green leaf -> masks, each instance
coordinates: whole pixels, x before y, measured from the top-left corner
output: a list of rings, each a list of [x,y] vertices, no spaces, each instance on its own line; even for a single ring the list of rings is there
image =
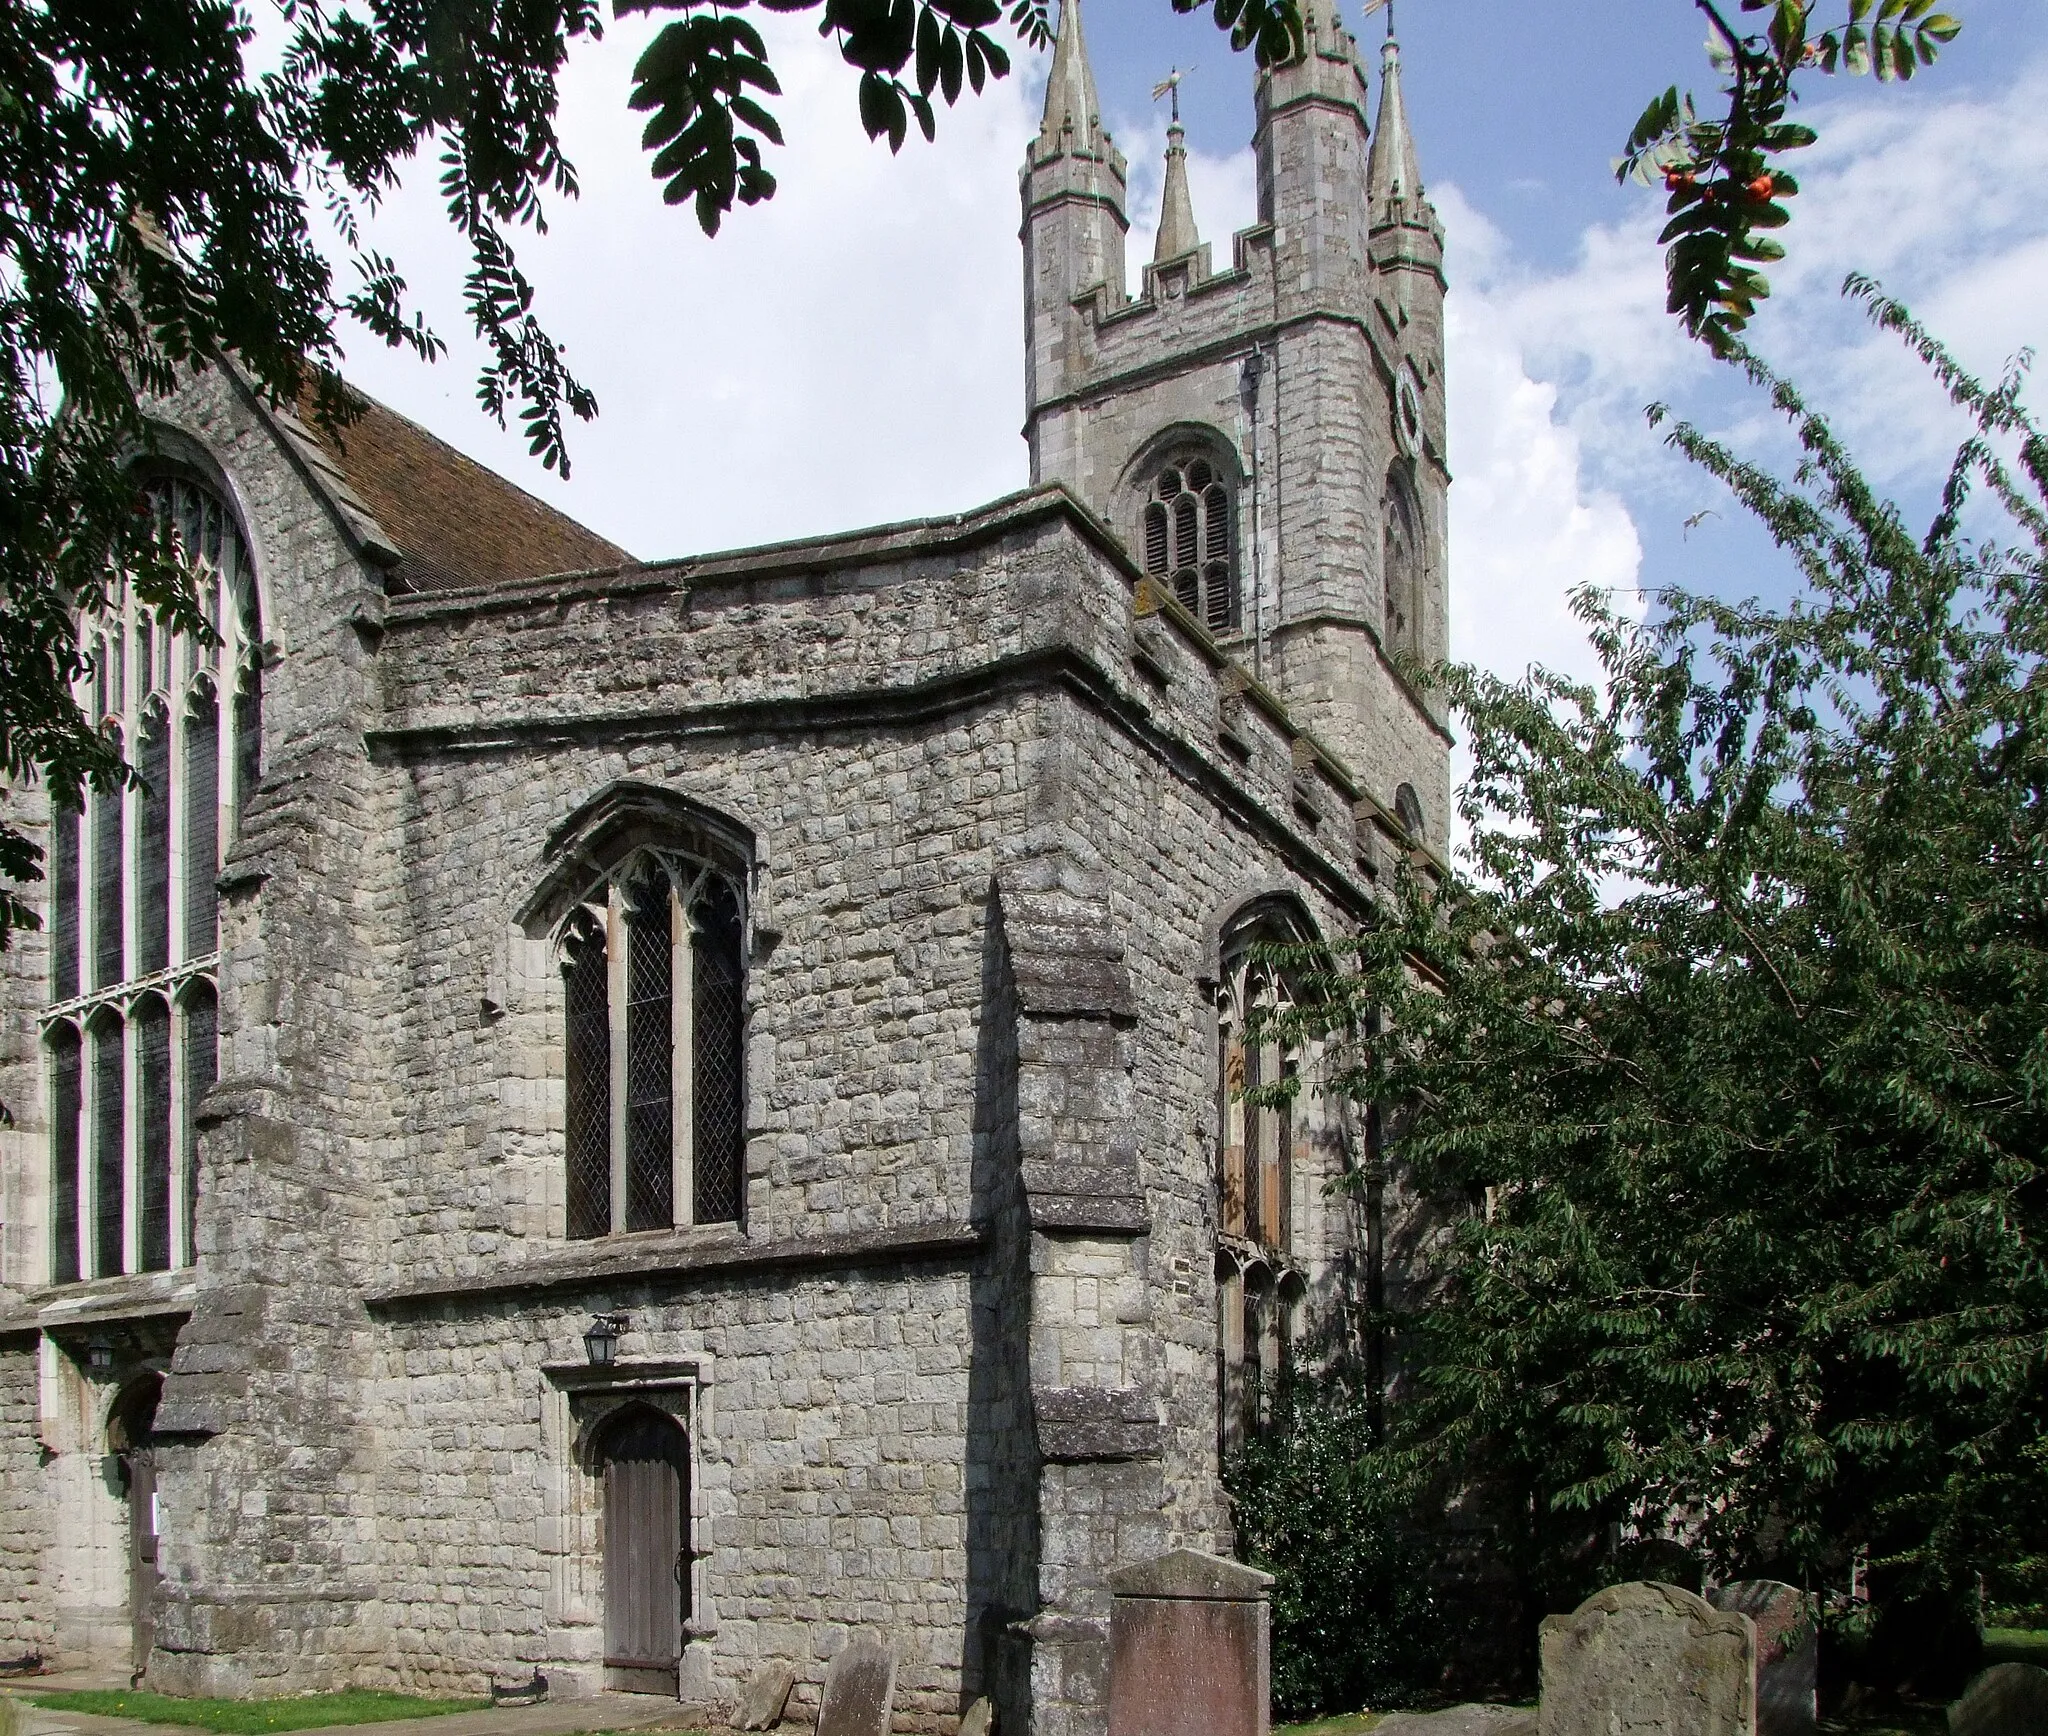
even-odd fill
[[[926,5],[919,8],[916,36],[916,84],[919,94],[927,98],[938,82],[941,58],[941,29],[933,6]]]

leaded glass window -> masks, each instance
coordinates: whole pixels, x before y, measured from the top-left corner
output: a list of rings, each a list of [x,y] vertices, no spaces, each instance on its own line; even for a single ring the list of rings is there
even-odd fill
[[[1221,467],[1208,456],[1185,452],[1158,469],[1141,507],[1140,550],[1145,573],[1170,585],[1179,601],[1213,632],[1234,631],[1240,624],[1233,490]]]
[[[741,1220],[744,1207],[743,1164],[744,911],[738,888],[716,870],[682,856],[643,850],[591,889],[559,925],[556,941],[564,979],[566,1231],[574,1239]]]
[[[127,745],[139,787],[87,793],[82,812],[59,804],[52,811],[50,891],[51,977],[43,1021],[48,1085],[50,1279],[57,1284],[191,1264],[199,1190],[196,1109],[217,1075],[217,878],[237,814],[254,787],[261,752],[260,638],[253,568],[234,513],[214,491],[182,474],[146,481],[144,501],[196,568],[203,614],[220,637],[215,646],[172,635],[123,583],[112,585],[104,611],[80,629],[91,659],[74,695],[105,731]],[[222,706],[230,708],[232,732],[221,729]]]
[[[1295,1297],[1302,1286],[1295,1258],[1296,1086],[1299,1058],[1283,1027],[1294,1000],[1285,973],[1260,946],[1299,941],[1287,922],[1270,914],[1239,925],[1226,945],[1217,995],[1217,1026],[1219,1142],[1216,1157],[1218,1450],[1227,1456],[1270,1418],[1278,1386],[1288,1374]]]

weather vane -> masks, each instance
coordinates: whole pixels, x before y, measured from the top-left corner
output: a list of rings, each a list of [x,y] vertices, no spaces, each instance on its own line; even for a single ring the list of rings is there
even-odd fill
[[[1394,0],[1366,0],[1363,9],[1362,17],[1368,19],[1377,12],[1384,10],[1386,14],[1386,35],[1390,41],[1394,35]]]
[[[1152,89],[1152,98],[1155,102],[1164,96],[1171,95],[1171,122],[1179,125],[1178,92],[1181,83],[1195,68],[1182,69],[1175,67],[1170,69],[1169,75]]]

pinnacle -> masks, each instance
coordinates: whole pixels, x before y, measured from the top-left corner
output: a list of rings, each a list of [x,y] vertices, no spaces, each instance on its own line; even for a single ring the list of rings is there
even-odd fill
[[[1100,106],[1083,36],[1080,0],[1062,0],[1052,64],[1047,83],[1040,138],[1047,146],[1056,143],[1064,131],[1071,129],[1075,142],[1085,149],[1101,129]]]
[[[1376,220],[1394,200],[1422,202],[1423,186],[1416,151],[1406,118],[1401,86],[1398,43],[1389,35],[1382,49],[1382,77],[1379,111],[1372,138],[1368,170],[1368,198]]]
[[[1153,260],[1158,263],[1193,253],[1199,244],[1186,173],[1186,155],[1183,128],[1176,122],[1169,126],[1160,219]]]

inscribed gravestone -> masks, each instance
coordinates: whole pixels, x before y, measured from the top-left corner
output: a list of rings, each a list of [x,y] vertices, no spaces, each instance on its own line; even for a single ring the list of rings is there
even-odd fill
[[[1810,1736],[1817,1726],[1817,1678],[1819,1627],[1813,1599],[1795,1587],[1775,1580],[1746,1580],[1718,1586],[1708,1598],[1715,1608],[1749,1615],[1754,1626],[1757,1668],[1757,1736]]]
[[[1270,1575],[1221,1558],[1190,1550],[1177,1550],[1155,1561],[1115,1571],[1109,1578],[1112,1595],[1108,1736],[1268,1736],[1270,1725]]]
[[[887,1736],[891,1728],[896,1661],[894,1649],[867,1635],[856,1636],[832,1659],[825,1676],[817,1725],[817,1736]]]
[[[1755,1642],[1751,1619],[1739,1612],[1719,1612],[1691,1593],[1670,1585],[1639,1582],[1604,1589],[1568,1616],[1548,1616],[1541,1626],[1541,1694],[1538,1719],[1539,1736],[1755,1736]]]
[[[794,1671],[786,1662],[770,1662],[750,1681],[741,1698],[736,1712],[735,1728],[744,1732],[770,1731],[780,1723],[794,1684]]]
[[[2004,1662],[1980,1673],[1947,1712],[1950,1736],[2038,1736],[2048,1729],[2048,1670],[2021,1662]]]

